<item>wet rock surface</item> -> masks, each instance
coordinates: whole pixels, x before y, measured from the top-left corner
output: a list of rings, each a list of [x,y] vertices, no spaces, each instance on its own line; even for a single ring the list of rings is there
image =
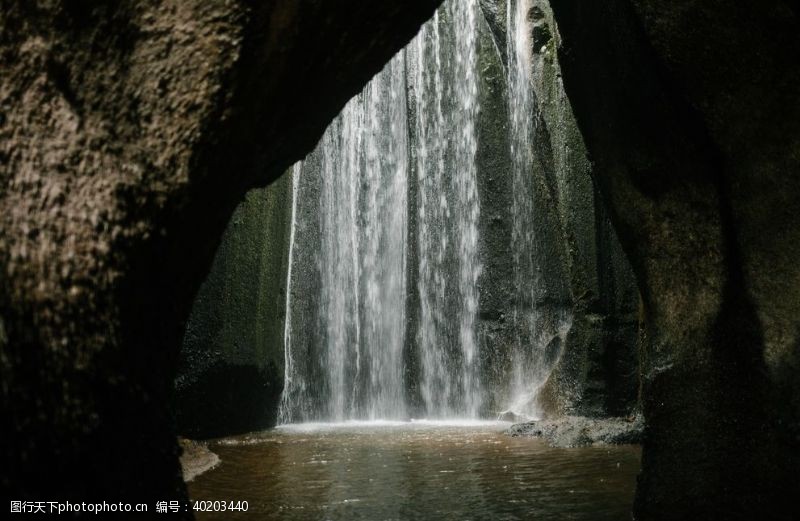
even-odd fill
[[[195,439],[204,439],[274,427],[284,377],[283,318],[285,312],[286,276],[292,200],[292,175],[288,173],[267,187],[251,190],[237,208],[224,233],[210,270],[195,298],[183,338],[175,384],[175,413],[178,434]]]
[[[180,439],[179,443],[182,452],[180,458],[180,462],[182,470],[184,481],[188,483],[195,479],[198,476],[216,467],[221,461],[218,455],[211,451],[206,443],[187,439]]]
[[[533,437],[542,438],[555,447],[580,447],[601,444],[620,445],[641,443],[644,426],[643,420],[640,416],[625,418],[592,418],[571,416],[550,420],[541,420],[515,424],[507,430],[507,434],[513,437]]]
[[[614,230],[605,202],[598,192],[592,177],[593,167],[562,81],[561,67],[556,51],[561,39],[549,3],[545,0],[533,0],[526,4],[533,64],[531,82],[536,120],[533,133],[534,161],[531,173],[534,186],[534,231],[538,283],[533,312],[539,316],[536,342],[530,342],[530,349],[545,349],[552,370],[539,395],[538,407],[549,415],[570,415],[596,417],[629,415],[637,407],[639,380],[637,375],[639,343],[639,294],[633,271]],[[507,66],[507,0],[481,0],[480,7],[500,56],[491,58]],[[502,249],[494,246],[486,251],[485,288],[503,288],[502,280],[513,280],[512,262]],[[495,307],[505,321],[485,322],[486,347],[494,355],[511,339],[512,303],[504,303],[506,307]],[[482,137],[495,138],[499,133],[508,133],[507,107],[486,100],[481,102],[493,112],[487,119],[494,124],[494,130],[482,131]],[[511,219],[511,197],[507,192],[495,201],[489,198],[485,214]],[[499,169],[489,161],[481,160],[482,174],[491,179],[511,185],[511,171]],[[564,321],[568,317],[569,326],[564,337],[555,333],[553,325]],[[507,77],[502,76],[493,83],[508,97]],[[513,301],[513,287],[504,292],[491,289]],[[481,233],[489,236],[497,230],[487,226]],[[484,188],[480,197],[493,194]]]

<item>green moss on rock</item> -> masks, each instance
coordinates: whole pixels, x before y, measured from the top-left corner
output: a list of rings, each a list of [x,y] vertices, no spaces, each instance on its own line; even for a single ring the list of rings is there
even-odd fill
[[[176,384],[177,425],[180,434],[196,438],[207,438],[272,426],[275,422],[278,402],[283,385],[283,336],[285,288],[291,213],[291,174],[287,173],[269,187],[250,191],[236,210],[224,234],[209,274],[199,291],[187,325]]]

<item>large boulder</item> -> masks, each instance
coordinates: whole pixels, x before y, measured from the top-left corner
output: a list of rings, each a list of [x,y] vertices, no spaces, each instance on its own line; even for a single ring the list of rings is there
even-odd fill
[[[215,1],[12,1],[5,3],[0,21],[0,271],[0,440],[0,483],[5,498],[49,500],[162,500],[185,497],[170,406],[176,361],[190,306],[234,209],[249,188],[268,183],[311,149],[335,114],[432,15],[438,0],[345,1],[341,2],[278,0],[265,2]]]

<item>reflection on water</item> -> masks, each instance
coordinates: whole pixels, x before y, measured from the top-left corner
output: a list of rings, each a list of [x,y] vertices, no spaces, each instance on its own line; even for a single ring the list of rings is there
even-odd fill
[[[514,520],[521,519],[620,520],[629,519],[640,455],[639,447],[598,447],[574,449],[553,449],[538,440],[507,437],[502,431],[508,424],[471,422],[440,424],[419,422],[403,423],[286,426],[256,435],[219,440],[210,446],[223,462],[188,485],[192,500],[249,501],[249,513],[198,513],[198,519],[238,519],[258,513],[260,519],[301,520],[374,520],[473,519]]]

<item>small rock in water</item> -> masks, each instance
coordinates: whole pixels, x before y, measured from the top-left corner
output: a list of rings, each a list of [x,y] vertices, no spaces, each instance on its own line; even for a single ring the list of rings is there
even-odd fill
[[[643,422],[641,417],[627,418],[591,418],[571,416],[556,419],[526,422],[514,425],[507,430],[507,434],[513,437],[539,437],[545,439],[549,445],[556,447],[576,447],[600,444],[610,444],[615,445],[640,443],[643,429]]]
[[[201,474],[216,467],[220,463],[220,458],[208,448],[206,444],[201,442],[180,438],[179,443],[182,449],[182,453],[180,457],[180,461],[185,482],[189,482]]]
[[[519,414],[513,411],[502,411],[498,417],[498,421],[502,421],[515,423],[528,422],[534,419],[528,416]]]

